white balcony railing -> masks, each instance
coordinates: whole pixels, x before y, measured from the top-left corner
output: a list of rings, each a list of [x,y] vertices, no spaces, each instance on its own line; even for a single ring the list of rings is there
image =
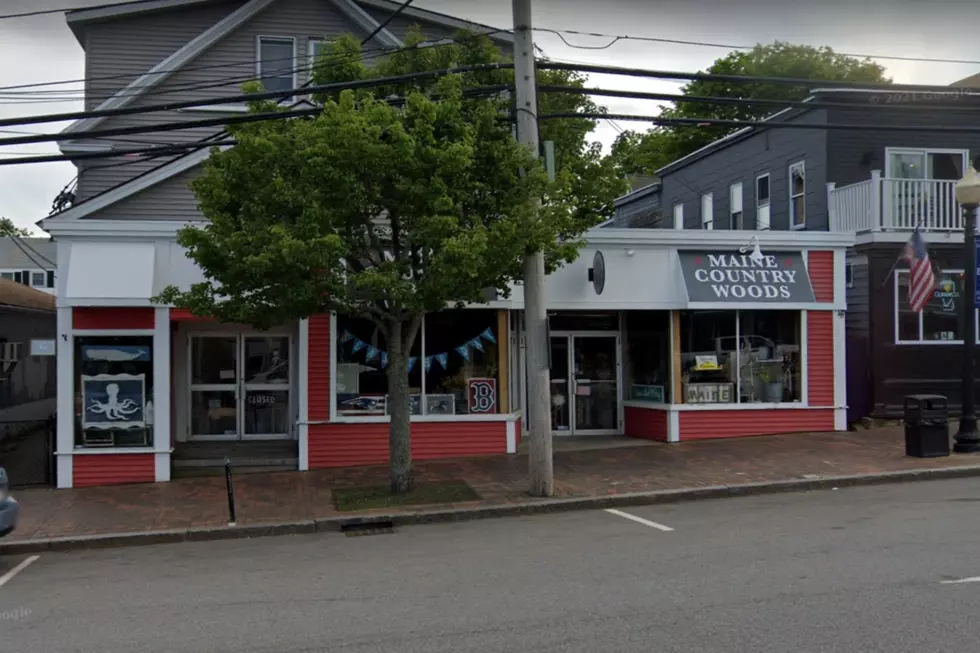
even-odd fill
[[[955,231],[963,228],[960,208],[955,198],[955,180],[915,179],[891,179],[882,177],[880,171],[873,171],[871,179],[844,187],[838,188],[833,184],[828,184],[828,209],[831,231],[848,232],[909,231],[918,226],[922,231]]]

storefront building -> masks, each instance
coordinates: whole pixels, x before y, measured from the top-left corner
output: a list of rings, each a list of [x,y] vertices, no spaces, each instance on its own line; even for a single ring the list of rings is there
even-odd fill
[[[149,299],[170,283],[187,287],[202,275],[173,239],[179,224],[164,221],[107,225],[98,219],[46,225],[58,240],[58,487],[170,480],[182,460],[196,451],[225,452],[286,451],[289,468],[301,470],[386,463],[388,450],[386,343],[374,324],[340,315],[323,315],[265,331],[198,318],[179,309],[153,305]],[[595,229],[577,261],[548,277],[552,420],[555,436],[614,434],[672,442],[798,431],[829,431],[844,428],[844,254],[852,237],[833,233],[716,231]],[[412,448],[415,460],[517,452],[522,433],[525,384],[522,287],[517,284],[510,298],[427,316],[411,354]]]

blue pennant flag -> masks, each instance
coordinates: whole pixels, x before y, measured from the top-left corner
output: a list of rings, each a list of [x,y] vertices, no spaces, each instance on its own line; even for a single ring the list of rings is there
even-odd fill
[[[354,338],[353,334],[347,330],[343,330],[340,341],[342,343],[346,343]]]
[[[492,328],[488,327],[482,332],[480,337],[492,343],[496,343],[496,339],[493,333]]]
[[[484,351],[484,348],[482,342],[479,337],[467,343],[474,348],[482,352]]]
[[[456,347],[456,351],[461,355],[464,360],[469,360],[469,348],[468,343],[460,346]]]
[[[424,360],[424,368],[426,372],[430,372],[432,364],[433,356],[426,356]]]
[[[448,358],[448,353],[443,352],[436,355],[435,357],[444,370],[447,368]]]
[[[352,348],[352,352],[355,353],[368,346],[366,342],[359,340],[361,339],[354,338],[354,343]]]
[[[384,368],[387,366],[388,362],[388,356],[387,352],[383,351],[381,351],[380,355],[381,367]]]
[[[379,355],[379,351],[376,347],[372,346],[368,346],[367,349],[365,360],[368,361],[372,360],[375,357]]]
[[[408,363],[408,371],[411,372],[414,368],[417,362],[418,358],[419,357],[410,357]]]

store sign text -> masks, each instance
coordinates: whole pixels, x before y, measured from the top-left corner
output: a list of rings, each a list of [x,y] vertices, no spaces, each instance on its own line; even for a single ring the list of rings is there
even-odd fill
[[[748,254],[716,252],[680,252],[680,259],[690,302],[759,302],[776,303],[797,302],[804,303],[815,301],[805,265],[800,252],[766,255],[755,261]]]

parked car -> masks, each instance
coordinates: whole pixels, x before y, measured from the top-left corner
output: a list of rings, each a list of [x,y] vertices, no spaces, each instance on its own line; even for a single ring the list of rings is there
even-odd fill
[[[9,480],[4,468],[0,467],[0,537],[10,534],[16,527],[20,507],[17,501],[10,495]]]

